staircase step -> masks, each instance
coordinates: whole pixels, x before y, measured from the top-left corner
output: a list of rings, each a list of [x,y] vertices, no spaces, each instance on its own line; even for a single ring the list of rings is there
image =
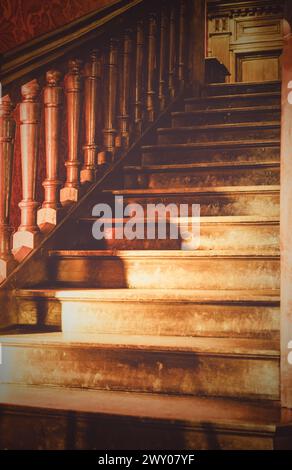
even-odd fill
[[[232,338],[198,338],[188,337],[112,335],[91,335],[52,333],[42,334],[5,335],[1,337],[2,349],[2,363],[0,367],[0,382],[33,385],[46,385],[111,390],[214,396],[275,400],[279,399],[279,341]]]
[[[204,109],[227,108],[225,107],[234,108],[241,107],[248,106],[246,107],[257,106],[264,106],[279,105],[281,101],[281,92],[270,92],[266,93],[232,94],[219,96],[210,96],[199,98],[185,98],[185,111],[191,111],[200,109]]]
[[[279,140],[280,134],[280,123],[277,121],[271,121],[269,122],[256,122],[225,124],[219,124],[198,126],[194,126],[170,128],[160,128],[157,130],[158,138],[158,144],[182,143],[197,142],[221,141],[224,140],[228,141],[237,140],[249,140],[261,138],[270,140],[275,139]]]
[[[274,139],[270,141],[263,140],[241,141],[223,141],[181,144],[151,145],[142,147],[142,165],[161,164],[181,164],[211,162],[232,162],[232,163],[244,161],[257,162],[280,161],[280,140]]]
[[[103,201],[108,203],[114,206],[114,196],[122,196],[124,199],[124,204],[135,203],[141,204],[146,208],[146,204],[156,204],[160,203],[167,204],[171,203],[178,204],[190,204],[190,210],[189,215],[192,215],[192,204],[200,204],[200,210],[201,216],[256,216],[275,217],[279,217],[279,204],[280,186],[233,186],[229,187],[186,188],[143,189],[117,190],[105,190],[96,202],[99,202],[101,197]],[[92,212],[93,202],[87,208],[88,213]]]
[[[211,291],[152,289],[60,289],[32,289],[15,291],[18,307],[18,320],[19,324],[27,325],[54,324],[62,328],[63,333],[80,333],[141,335],[184,336],[202,336],[256,338],[276,340],[279,336],[280,306],[279,292],[271,291]]]
[[[130,240],[125,236],[121,239],[115,236],[115,227],[121,224],[125,225],[130,219],[102,219],[107,225],[107,239],[97,240],[93,237],[92,232],[93,224],[97,219],[93,217],[79,219],[78,224],[78,235],[75,236],[74,245],[75,249],[107,249],[130,250],[176,250],[181,249],[183,240],[180,235],[182,230],[186,230],[193,234],[193,224],[198,224],[198,219],[190,217],[187,218],[173,217],[165,222],[165,239],[159,238],[158,226],[157,222],[141,219],[134,230],[138,230],[144,237],[144,239],[137,238]],[[233,250],[252,249],[256,250],[265,249],[278,249],[279,245],[279,219],[275,218],[270,219],[263,217],[244,217],[200,217],[200,244],[196,249],[211,250],[215,249]],[[155,225],[155,239],[151,239],[147,238],[147,222]],[[178,238],[171,238],[171,228],[178,228]]]
[[[268,249],[267,254],[255,254],[255,252],[239,252],[207,250],[187,251],[158,251],[132,250],[128,251],[108,250],[90,251],[80,250],[62,250],[50,252],[50,267],[49,271],[50,279],[60,285],[71,286],[117,288],[146,288],[153,289],[161,287],[176,289],[205,289],[209,290],[218,289],[278,289],[280,273],[279,254]]]
[[[0,405],[1,409],[0,446],[6,449],[69,450],[67,448],[84,450],[93,449],[107,450],[126,449],[140,450],[163,449],[194,449],[198,450],[211,449],[265,450],[290,448],[288,443],[291,438],[291,414],[288,410],[284,416],[277,402],[240,402],[230,399],[174,396],[154,394],[130,393],[115,391],[83,390],[45,387],[10,385],[0,385]],[[68,436],[68,423],[74,423],[75,433]],[[55,432],[48,432],[52,427]]]
[[[124,188],[149,188],[190,187],[222,186],[267,185],[275,185],[280,184],[280,161],[272,161],[270,162],[211,162],[184,164],[155,165],[139,166],[128,166],[124,167]]]
[[[263,121],[280,121],[281,117],[281,110],[279,105],[274,105],[270,106],[263,106],[236,108],[209,109],[184,112],[174,112],[171,114],[172,118],[172,127],[181,126],[186,126],[210,124],[234,123],[256,121],[262,122]]]
[[[223,95],[230,94],[244,94],[255,93],[257,94],[273,92],[281,92],[281,81],[275,80],[276,81],[254,82],[235,83],[227,84],[223,83],[217,84],[212,84],[205,87],[204,92],[206,95],[213,96]]]

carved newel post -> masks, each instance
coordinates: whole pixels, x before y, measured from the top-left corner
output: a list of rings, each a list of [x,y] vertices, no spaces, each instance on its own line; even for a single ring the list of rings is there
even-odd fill
[[[12,173],[14,149],[15,127],[15,121],[12,116],[13,106],[8,95],[0,98],[0,283],[4,280],[15,266],[16,264],[11,252],[11,237],[12,229],[9,224],[10,199],[11,195]]]
[[[97,99],[101,77],[101,61],[97,55],[97,51],[92,51],[90,58],[90,62],[85,65],[85,93],[84,103],[85,125],[85,131],[86,141],[83,148],[84,154],[84,164],[80,175],[81,183],[89,182],[90,183],[94,183],[97,169],[97,154],[98,150],[97,143]]]
[[[75,59],[69,61],[69,72],[65,78],[65,90],[67,98],[67,118],[68,140],[68,159],[65,164],[67,171],[67,178],[64,186],[60,192],[60,198],[62,205],[67,205],[78,201],[80,194],[80,169],[81,163],[78,157],[79,146],[81,111],[81,92],[82,88],[81,73],[81,61]]]
[[[61,212],[61,206],[59,200],[59,188],[61,184],[58,177],[59,173],[59,164],[60,158],[59,149],[61,122],[62,89],[59,85],[61,74],[55,70],[49,70],[46,75],[47,85],[44,90],[45,126],[46,169],[46,178],[43,183],[44,191],[44,201],[42,207],[38,212],[37,217],[37,223],[41,230],[45,232],[49,231],[55,227],[60,220]]]
[[[20,261],[39,243],[40,233],[37,223],[37,210],[39,203],[35,201],[36,193],[36,184],[39,138],[40,116],[40,104],[38,100],[39,90],[39,85],[37,80],[32,80],[21,87],[21,91],[23,99],[20,105],[20,129],[21,151],[22,179],[22,200],[19,204],[21,212],[21,223],[13,238],[13,251],[16,259]]]

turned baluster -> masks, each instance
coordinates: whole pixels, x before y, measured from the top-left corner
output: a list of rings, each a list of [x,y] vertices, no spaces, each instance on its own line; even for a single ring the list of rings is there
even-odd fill
[[[83,147],[84,155],[84,164],[80,175],[81,183],[85,183],[87,182],[91,183],[95,181],[97,169],[97,154],[98,150],[97,141],[97,118],[98,114],[97,101],[98,92],[100,91],[101,71],[101,60],[95,49],[90,56],[90,62],[86,64],[85,69],[84,103],[85,117],[85,137],[86,141]]]
[[[68,141],[68,159],[65,164],[67,171],[66,183],[60,192],[60,198],[62,205],[72,204],[72,203],[77,202],[80,196],[80,184],[79,177],[81,163],[79,159],[79,144],[80,132],[81,110],[81,93],[82,89],[81,70],[81,61],[76,59],[69,61],[69,72],[65,78],[65,89],[67,101],[67,119]]]
[[[172,4],[170,11],[169,37],[169,64],[168,79],[168,83],[169,93],[171,97],[174,97],[176,92],[175,81],[175,75],[176,69],[175,71],[176,59],[176,8],[174,4]]]
[[[157,19],[155,14],[150,14],[149,20],[148,41],[148,63],[147,86],[147,100],[146,104],[148,121],[153,122],[155,118],[156,98],[155,86],[156,84],[156,63],[157,59],[156,54],[156,46],[157,24]]]
[[[130,100],[131,92],[130,94],[131,86],[131,70],[132,48],[132,32],[129,30],[127,30],[124,35],[123,43],[122,66],[122,75],[120,97],[120,114],[118,118],[119,122],[119,129],[121,141],[121,146],[126,149],[129,145],[130,139]]]
[[[104,151],[99,153],[98,158],[99,164],[105,164],[114,159],[116,148],[116,138],[117,134],[116,123],[117,99],[118,62],[118,44],[116,39],[112,38],[109,45],[108,51],[106,55],[104,72],[105,96],[104,122],[103,137]]]
[[[40,233],[37,223],[37,210],[39,203],[35,201],[36,191],[36,182],[39,138],[40,116],[40,104],[38,100],[39,90],[39,85],[37,80],[32,80],[21,87],[21,91],[23,99],[20,105],[20,129],[21,151],[22,177],[22,200],[19,204],[21,212],[21,223],[13,238],[13,251],[17,260],[21,260],[33,249],[34,249],[39,241]]]
[[[167,92],[167,53],[168,43],[167,39],[168,25],[168,21],[165,4],[163,5],[161,14],[160,33],[160,55],[159,78],[159,105],[161,112],[165,108],[166,104]]]
[[[136,54],[135,77],[135,101],[134,106],[135,110],[134,114],[135,130],[136,137],[139,137],[142,133],[143,111],[143,69],[144,47],[144,33],[143,22],[139,21],[137,25],[136,38]]]
[[[180,0],[179,24],[179,48],[178,57],[178,77],[181,87],[183,87],[185,83],[186,75],[186,0]]]
[[[11,252],[11,235],[13,230],[9,223],[10,204],[11,194],[13,158],[14,154],[15,125],[15,121],[13,118],[13,108],[9,95],[0,98],[0,282],[2,282],[9,274],[16,264]]]
[[[44,201],[41,209],[38,210],[37,219],[38,225],[43,232],[49,231],[55,227],[59,221],[62,213],[59,197],[59,187],[62,185],[58,178],[59,172],[60,152],[59,151],[61,122],[61,109],[63,94],[62,87],[59,86],[61,74],[58,70],[51,70],[46,73],[46,80],[47,84],[44,90],[45,133],[46,165],[46,178],[43,183],[44,191]]]

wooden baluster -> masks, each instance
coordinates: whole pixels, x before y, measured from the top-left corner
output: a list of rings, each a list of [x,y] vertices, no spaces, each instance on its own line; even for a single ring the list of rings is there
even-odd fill
[[[39,203],[35,201],[36,191],[36,183],[39,139],[40,117],[40,104],[38,100],[39,90],[39,85],[37,80],[32,80],[21,87],[21,91],[23,100],[20,106],[20,128],[21,150],[22,176],[22,200],[19,204],[21,211],[21,223],[13,238],[13,251],[17,260],[21,261],[31,250],[35,248],[39,241],[40,233],[37,223],[37,210]]]
[[[176,61],[176,8],[173,3],[171,6],[170,14],[169,37],[169,64],[168,83],[169,93],[171,97],[174,97],[176,92],[175,80],[175,76],[176,70],[175,71]]]
[[[167,84],[166,80],[167,76],[167,51],[168,43],[167,39],[168,25],[168,21],[165,3],[162,8],[161,14],[160,35],[160,55],[159,78],[159,104],[161,112],[165,108],[166,104],[167,94]]]
[[[45,134],[46,162],[46,178],[43,184],[45,196],[42,208],[38,210],[37,217],[37,222],[42,232],[47,232],[53,229],[59,221],[62,214],[59,196],[59,187],[62,185],[58,178],[59,172],[60,152],[59,151],[61,122],[61,109],[63,94],[63,90],[59,85],[61,77],[61,73],[56,70],[51,70],[46,73],[47,84],[44,90]]]
[[[104,129],[103,128],[104,151],[99,153],[98,158],[98,162],[100,165],[109,163],[110,161],[114,160],[116,148],[116,138],[117,134],[116,123],[117,99],[118,61],[118,44],[116,39],[112,38],[110,41],[108,52],[106,56],[105,67],[105,75],[104,84],[106,88],[105,90]]]
[[[180,87],[183,88],[185,84],[186,76],[186,47],[187,49],[186,40],[186,0],[180,0],[179,26],[179,51],[178,56],[179,54],[178,63],[178,78],[180,83]]]
[[[131,64],[133,44],[132,43],[132,31],[128,30],[124,33],[123,43],[122,66],[122,78],[120,96],[120,114],[118,118],[119,122],[119,129],[121,141],[121,147],[126,149],[129,145],[130,141],[130,108],[131,86]]]
[[[148,64],[147,87],[147,101],[146,105],[147,109],[147,117],[149,122],[153,122],[155,118],[156,98],[155,86],[156,84],[156,69],[157,65],[156,48],[157,37],[156,39],[157,31],[157,19],[155,14],[150,14],[149,19],[148,42]]]
[[[137,24],[136,39],[136,53],[135,76],[135,102],[134,106],[135,110],[134,114],[135,128],[135,134],[137,138],[142,134],[143,112],[143,69],[144,47],[144,31],[143,22],[139,21]]]
[[[16,264],[11,252],[11,235],[13,230],[9,223],[10,206],[12,178],[12,173],[14,150],[15,128],[15,121],[13,118],[13,106],[11,102],[10,97],[7,95],[0,99],[0,282],[2,282],[9,274],[15,266]]]
[[[78,201],[80,194],[80,184],[79,177],[81,163],[78,156],[79,150],[80,127],[81,117],[81,93],[82,89],[81,68],[81,61],[76,59],[69,61],[69,72],[65,78],[65,89],[67,100],[67,117],[68,139],[68,159],[65,164],[67,171],[67,176],[65,184],[60,193],[60,198],[62,205],[67,205]]]
[[[85,128],[86,142],[83,148],[84,152],[84,164],[80,175],[81,183],[85,183],[87,182],[91,183],[95,181],[97,169],[97,154],[98,150],[97,141],[97,122],[98,110],[97,97],[100,90],[101,72],[101,60],[95,49],[90,56],[90,62],[85,65],[85,96],[84,100],[85,118]]]

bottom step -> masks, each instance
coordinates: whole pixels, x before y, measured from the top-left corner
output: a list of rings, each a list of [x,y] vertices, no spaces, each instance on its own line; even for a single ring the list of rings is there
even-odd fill
[[[206,449],[263,450],[292,448],[292,413],[288,411],[283,412],[277,403],[264,404],[239,402],[232,400],[190,397],[162,396],[151,394],[82,390],[73,390],[43,387],[0,385],[0,449],[45,449],[49,450],[80,449],[135,450],[158,449],[193,449],[197,450]]]

